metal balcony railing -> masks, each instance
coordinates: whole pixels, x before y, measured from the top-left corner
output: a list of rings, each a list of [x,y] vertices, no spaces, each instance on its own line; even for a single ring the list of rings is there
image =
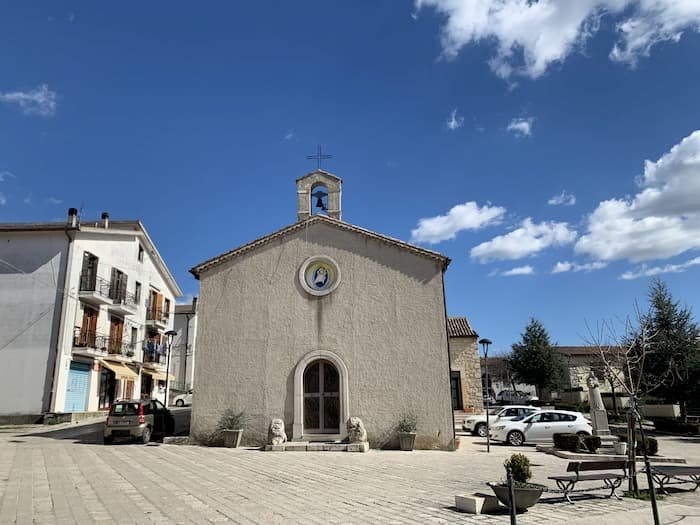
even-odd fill
[[[107,280],[100,277],[93,273],[81,273],[80,280],[79,291],[86,291],[95,292],[101,296],[109,298],[110,288],[110,282]]]
[[[135,344],[128,340],[116,338],[90,331],[84,331],[77,328],[74,334],[73,346],[79,348],[89,348],[115,355],[123,355],[131,358],[135,353]]]
[[[159,321],[163,322],[167,320],[171,312],[158,308],[150,308],[150,306],[147,310],[147,320],[152,321]]]

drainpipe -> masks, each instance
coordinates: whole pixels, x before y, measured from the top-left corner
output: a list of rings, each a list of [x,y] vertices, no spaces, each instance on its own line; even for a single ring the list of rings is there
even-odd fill
[[[65,333],[66,311],[69,294],[69,273],[71,268],[72,250],[72,245],[73,239],[69,232],[78,230],[79,226],[77,214],[77,209],[71,207],[68,211],[68,219],[64,229],[67,240],[66,256],[63,269],[62,298],[60,307],[59,326],[55,346],[55,352],[51,382],[51,387],[49,396],[48,409],[49,412],[55,412],[55,401],[56,397],[55,393],[58,375],[60,373],[59,364],[62,352],[62,341]]]

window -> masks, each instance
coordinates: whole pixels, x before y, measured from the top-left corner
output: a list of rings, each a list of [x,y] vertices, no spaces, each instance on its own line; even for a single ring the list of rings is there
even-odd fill
[[[165,318],[169,317],[170,313],[170,301],[169,299],[165,299],[164,301],[163,316]]]
[[[136,327],[132,327],[131,330],[131,344],[133,348],[137,344],[138,334],[138,330]]]
[[[142,245],[140,244],[139,243],[138,250],[138,260],[139,262],[143,262],[144,256],[144,249]]]
[[[88,252],[84,252],[80,280],[80,291],[95,291],[97,276],[98,257]]]
[[[135,282],[135,303],[138,305],[140,303],[141,297],[141,290],[142,286],[140,282]]]
[[[125,273],[115,268],[112,268],[112,272],[109,290],[109,298],[114,300],[116,302],[122,302],[126,300],[126,292],[128,276]]]

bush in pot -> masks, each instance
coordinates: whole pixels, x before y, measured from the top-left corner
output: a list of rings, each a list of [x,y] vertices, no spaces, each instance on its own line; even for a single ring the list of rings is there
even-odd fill
[[[231,448],[235,448],[239,446],[244,429],[250,417],[243,411],[237,412],[232,409],[227,409],[221,416],[217,429],[223,435],[223,443],[225,447]]]
[[[415,414],[408,413],[403,414],[398,424],[398,431],[400,450],[407,451],[413,450],[415,443],[417,424],[417,417]]]
[[[528,481],[532,476],[529,459],[523,454],[516,453],[512,455],[504,463],[506,471],[510,468],[513,478],[514,504],[516,511],[521,512],[534,505],[539,499],[543,491],[546,487],[542,485],[529,483]],[[510,506],[510,499],[509,490],[507,482],[489,483],[497,497],[504,505]]]

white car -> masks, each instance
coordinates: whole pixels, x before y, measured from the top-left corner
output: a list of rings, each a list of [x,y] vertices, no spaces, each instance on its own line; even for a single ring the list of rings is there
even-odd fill
[[[539,407],[520,405],[510,405],[503,407],[496,407],[489,411],[489,424],[492,426],[499,421],[510,420],[516,417],[526,416],[540,410]],[[467,416],[463,421],[462,429],[480,437],[486,437],[487,427],[486,413]]]
[[[175,397],[173,402],[177,407],[181,407],[192,404],[193,390],[190,389],[186,392]]]
[[[511,403],[509,404],[523,403],[538,400],[538,397],[530,394],[526,392],[517,390],[502,390],[497,394],[496,398],[497,402],[502,403]]]
[[[537,412],[531,415],[491,425],[490,438],[495,441],[500,441],[515,446],[519,446],[525,443],[533,443],[552,442],[554,433],[574,433],[582,435],[592,435],[592,427],[589,421],[584,418],[583,413],[557,410],[546,410]]]

